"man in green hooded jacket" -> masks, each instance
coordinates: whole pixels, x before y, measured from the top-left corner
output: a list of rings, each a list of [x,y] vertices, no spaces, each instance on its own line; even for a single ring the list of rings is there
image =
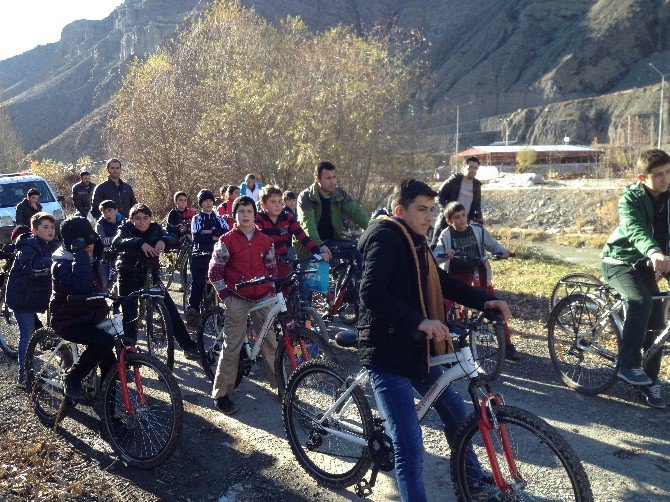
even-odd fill
[[[663,151],[654,149],[643,152],[637,162],[638,183],[623,189],[618,206],[620,222],[605,244],[602,255],[602,277],[620,293],[626,304],[626,314],[623,328],[618,377],[630,384],[638,386],[650,406],[661,409],[666,407],[658,380],[662,351],[658,351],[642,369],[641,364],[641,349],[649,347],[665,324],[662,301],[652,301],[652,296],[659,293],[655,274],[670,274],[670,207],[668,199],[670,183],[670,155]]]
[[[355,242],[347,239],[344,228],[343,217],[347,217],[362,229],[366,229],[370,219],[367,213],[341,188],[337,186],[335,166],[329,162],[320,162],[317,166],[315,172],[315,183],[301,192],[298,198],[298,218],[301,225],[307,234],[319,247],[326,246],[334,258],[352,258],[357,262],[358,270],[361,271],[360,255],[356,249]],[[303,258],[308,256],[307,250],[298,248],[299,255]]]

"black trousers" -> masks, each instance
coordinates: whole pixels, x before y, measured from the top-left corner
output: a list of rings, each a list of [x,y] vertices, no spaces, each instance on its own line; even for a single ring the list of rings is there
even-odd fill
[[[170,316],[173,328],[175,339],[182,349],[190,349],[197,348],[196,342],[192,340],[190,336],[175,304],[169,294],[163,296],[163,298]],[[137,333],[136,320],[138,313],[138,300],[123,301],[122,307],[124,334],[127,337],[137,338]],[[119,274],[119,292],[121,296],[125,296],[133,292],[144,288],[145,279],[142,273],[142,280],[134,274],[121,271]]]
[[[62,336],[65,340],[87,346],[78,361],[73,366],[70,373],[74,379],[79,380],[83,379],[86,375],[98,365],[100,365],[103,380],[108,371],[115,364],[114,343],[113,336],[105,331],[89,323],[83,323],[74,325]]]
[[[192,278],[191,290],[188,301],[188,308],[199,310],[206,284],[209,264],[211,256],[205,255],[192,255],[190,258],[190,266]]]

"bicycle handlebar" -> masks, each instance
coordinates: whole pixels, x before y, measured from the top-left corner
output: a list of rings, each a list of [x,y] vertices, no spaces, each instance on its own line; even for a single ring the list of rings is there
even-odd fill
[[[452,333],[460,331],[463,329],[467,330],[468,334],[471,332],[482,323],[484,319],[487,319],[496,322],[502,322],[502,315],[500,311],[496,309],[485,309],[484,311],[480,312],[474,320],[466,323],[461,323],[450,321],[444,322]],[[424,340],[427,335],[424,331],[416,330],[411,335],[413,340],[418,341]],[[458,347],[461,348],[466,344],[464,336],[459,342]]]
[[[145,289],[132,292],[125,296],[116,295],[107,292],[103,292],[86,295],[67,295],[67,301],[89,301],[101,299],[110,299],[114,302],[120,302],[128,299],[144,297],[150,297],[163,298],[164,294],[162,290],[158,288],[153,288],[149,289]]]

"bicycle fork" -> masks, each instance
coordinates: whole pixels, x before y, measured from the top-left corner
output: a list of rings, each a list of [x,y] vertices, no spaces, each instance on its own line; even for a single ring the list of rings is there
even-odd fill
[[[120,353],[117,364],[124,408],[127,413],[134,415],[136,411],[131,402],[128,387],[128,382],[126,370],[126,351],[136,352],[135,347],[126,347],[119,351]],[[135,365],[133,369],[133,377],[136,385],[138,397],[137,400],[140,405],[146,405],[146,399],[144,395],[139,366]]]
[[[508,467],[511,478],[517,483],[523,484],[524,480],[517,467],[514,455],[506,429],[505,425],[498,421],[492,406],[504,404],[504,400],[500,396],[493,394],[487,385],[487,391],[477,409],[478,417],[477,422],[479,430],[482,436],[484,445],[495,484],[502,494],[508,494],[513,492],[513,488],[505,481],[496,454],[491,433],[495,431],[500,440],[502,447],[504,457]],[[471,385],[468,390],[473,398],[473,403],[477,402],[474,387]]]

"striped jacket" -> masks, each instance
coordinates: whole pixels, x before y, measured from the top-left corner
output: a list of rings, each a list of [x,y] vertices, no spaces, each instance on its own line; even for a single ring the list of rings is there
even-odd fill
[[[213,212],[208,214],[201,211],[191,218],[191,232],[194,242],[193,253],[198,253],[202,252],[211,253],[214,248],[215,241],[212,236],[218,237],[229,231],[230,229],[224,218]],[[212,230],[212,234],[202,234],[202,230]]]
[[[275,252],[278,259],[286,256],[288,252],[288,248],[292,247],[292,237],[294,236],[299,243],[308,249],[311,254],[318,253],[320,249],[315,242],[308,237],[295,216],[283,211],[278,215],[276,223],[273,223],[266,211],[259,211],[256,217],[256,223],[261,229],[263,233],[271,238],[274,244]]]

